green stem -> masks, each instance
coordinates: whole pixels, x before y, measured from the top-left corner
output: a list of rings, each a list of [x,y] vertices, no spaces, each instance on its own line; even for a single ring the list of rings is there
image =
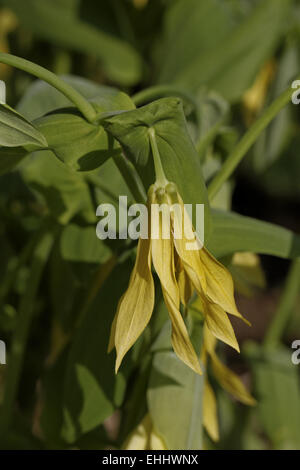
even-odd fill
[[[160,85],[156,86],[153,86],[139,92],[132,96],[132,99],[136,106],[140,106],[160,98],[170,96],[176,96],[181,98],[192,105],[195,108],[197,108],[195,101],[192,95],[181,89],[171,85]]]
[[[115,163],[119,170],[134,198],[137,203],[145,203],[147,196],[142,182],[136,170],[132,164],[124,155],[120,153],[113,156],[114,163]]]
[[[150,141],[153,157],[155,169],[156,179],[157,183],[164,186],[168,183],[168,181],[165,175],[161,161],[156,139],[155,130],[154,128],[149,128],[148,132],[149,132]]]
[[[44,231],[34,253],[31,267],[28,279],[28,284],[25,292],[21,299],[18,314],[18,320],[15,332],[13,338],[12,345],[8,360],[4,394],[1,410],[0,429],[0,436],[5,434],[10,428],[13,416],[14,406],[18,391],[18,387],[27,343],[31,324],[34,312],[34,303],[39,286],[45,264],[46,264],[53,242],[53,235]]]
[[[93,122],[95,120],[97,113],[91,104],[76,90],[53,73],[42,67],[22,58],[12,55],[4,53],[0,53],[0,63],[3,63],[12,66],[29,73],[46,82],[51,85],[65,95],[78,109],[89,122]]]
[[[273,320],[268,330],[263,344],[267,347],[272,346],[278,344],[284,332],[293,311],[293,308],[300,291],[300,258],[299,258],[292,261],[282,296],[281,298]]]
[[[279,96],[265,111],[262,115],[251,127],[236,146],[231,154],[227,159],[221,169],[209,184],[208,191],[209,198],[211,201],[221,188],[224,183],[232,174],[242,159],[262,132],[281,110],[291,99],[292,96],[295,91],[291,86]]]

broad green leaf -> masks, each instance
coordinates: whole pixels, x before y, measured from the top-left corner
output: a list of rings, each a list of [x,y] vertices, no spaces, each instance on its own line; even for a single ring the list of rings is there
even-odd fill
[[[246,345],[245,352],[251,365],[254,378],[254,387],[255,393],[258,403],[258,411],[261,423],[267,435],[271,440],[276,449],[299,449],[300,443],[299,427],[300,415],[300,383],[297,368],[292,362],[291,358],[293,350],[289,350],[282,346],[265,351],[254,343],[250,343]]]
[[[114,143],[113,139],[108,136],[102,126],[91,124],[79,115],[68,110],[45,116],[34,121],[36,126],[47,139],[49,148],[60,160],[74,170],[87,171],[92,170],[102,165],[107,159],[120,151]]]
[[[232,254],[238,251],[245,251],[276,256],[284,258],[295,258],[300,256],[300,236],[287,229],[270,223],[239,215],[235,213],[212,209],[212,232],[207,247],[217,258]]]
[[[102,126],[87,123],[74,109],[68,107],[73,105],[67,98],[55,89],[44,82],[35,81],[27,90],[17,108],[26,116],[31,119],[36,119],[35,124],[48,139],[48,145],[58,158],[73,169],[85,171],[93,170],[104,163],[108,158],[118,151],[112,139],[108,137]],[[67,76],[63,79],[69,83],[93,103],[98,113],[132,109],[135,107],[128,95],[114,88],[101,86],[83,78],[72,76]],[[58,109],[56,113],[50,113]]]
[[[115,354],[107,354],[107,349],[111,325],[117,306],[118,300],[126,289],[132,267],[132,263],[126,262],[117,266],[102,287],[89,309],[75,335],[71,348],[65,375],[63,399],[64,407],[64,421],[63,436],[69,442],[73,442],[84,434],[90,431],[100,424],[113,413],[114,409],[122,403],[125,389],[125,380],[124,369],[116,376],[114,371]]]
[[[25,147],[38,148],[47,147],[47,142],[44,136],[28,121],[21,115],[5,104],[0,104],[0,145],[7,147]]]
[[[110,79],[127,86],[135,84],[141,78],[143,65],[140,57],[136,50],[127,42],[112,35],[108,31],[98,29],[88,22],[84,21],[80,18],[80,2],[76,0],[67,3],[55,1],[27,0],[25,4],[23,0],[3,0],[2,3],[14,11],[22,25],[23,25],[37,36],[47,40],[54,44],[84,53],[99,58],[105,72]],[[103,8],[109,8],[104,2]]]
[[[94,194],[97,205],[104,203],[112,205],[116,212],[116,229],[118,232],[122,232],[127,229],[126,220],[118,215],[120,207],[127,212],[127,208],[119,205],[119,196],[127,197],[128,206],[134,202],[132,195],[119,170],[112,159],[109,159],[97,170],[92,173],[86,173],[86,179],[94,185],[95,194]]]
[[[96,263],[104,263],[111,257],[111,251],[105,243],[97,238],[96,233],[95,226],[87,227],[80,227],[74,224],[69,224],[64,228],[61,236],[60,245],[62,257],[66,260],[75,262]]]
[[[197,153],[188,132],[181,101],[176,98],[162,98],[136,110],[125,112],[106,119],[103,125],[119,142],[123,148],[125,153],[137,169],[146,188],[150,186],[155,180],[154,168],[148,131],[151,126],[155,129],[157,144],[165,174],[169,181],[175,182],[185,204],[205,204],[205,218],[206,236],[209,232],[209,210],[207,194]]]
[[[68,108],[74,104],[55,88],[40,80],[36,80],[28,87],[17,106],[17,110],[29,120],[33,120],[60,108]],[[100,85],[85,78],[72,75],[65,75],[60,77],[69,84],[95,105],[99,113],[109,111],[125,110],[134,109],[135,107],[128,95],[118,89],[106,86]]]
[[[175,353],[171,352],[157,352],[154,357],[147,396],[148,400],[149,411],[156,431],[162,438],[166,444],[167,450],[197,450],[202,449],[202,407],[203,377],[195,373],[176,357]]]
[[[10,171],[17,166],[19,162],[23,160],[28,153],[24,148],[20,147],[11,148],[7,147],[0,147],[0,175],[4,174]]]
[[[165,46],[165,55],[170,54],[173,62],[177,62],[176,71],[165,69],[159,78],[159,83],[174,83],[195,91],[204,86],[216,91],[222,95],[231,102],[237,101],[252,83],[262,65],[272,54],[284,30],[285,19],[289,10],[290,0],[264,0],[253,7],[253,11],[239,24],[232,28],[232,24],[226,16],[221,17],[220,12],[224,7],[221,2],[206,0],[199,2],[195,0],[181,0],[173,6],[175,13],[170,10],[171,34]],[[200,9],[204,10],[199,22],[193,22]],[[180,31],[186,31],[189,30],[189,36],[188,41],[185,37],[181,38]],[[201,41],[203,46],[199,52],[194,46]],[[203,30],[207,32],[203,38],[202,34]],[[186,16],[186,11],[190,11],[190,15]],[[216,28],[216,17],[218,21]]]
[[[217,0],[178,0],[170,2],[170,6],[166,12],[164,20],[164,34],[162,40],[157,48],[158,70],[158,81],[161,83],[168,83],[177,81],[179,76],[187,70],[191,64],[195,63],[195,68],[198,67],[198,63],[203,55],[210,50],[219,45],[222,40],[228,35],[233,24],[229,9],[225,7],[224,2]]]
[[[66,224],[76,215],[81,216],[86,222],[91,223],[96,221],[95,210],[92,200],[88,184],[80,175],[72,171],[64,165],[49,151],[43,151],[34,153],[21,163],[20,170],[25,182],[35,191],[42,195],[52,216],[58,219],[61,223]]]
[[[54,88],[45,83],[38,80],[31,85],[18,105],[18,109],[26,116],[31,119],[36,119],[35,124],[47,138],[49,147],[59,159],[68,165],[71,169],[86,171],[92,170],[103,164],[108,158],[118,151],[112,139],[108,137],[102,126],[90,124],[86,121],[72,108],[67,108],[73,104]],[[73,76],[62,77],[94,104],[98,113],[111,112],[121,110],[134,109],[134,104],[126,94],[114,88],[102,86],[85,79]],[[58,112],[50,113],[58,109]]]

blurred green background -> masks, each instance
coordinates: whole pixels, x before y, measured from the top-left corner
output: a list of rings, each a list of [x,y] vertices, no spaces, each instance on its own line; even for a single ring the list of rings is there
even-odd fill
[[[184,104],[190,132],[199,152],[207,182],[218,169],[237,141],[279,93],[288,87],[300,71],[300,0],[0,0],[0,50],[28,59],[62,76],[75,75],[100,85],[116,87],[132,96],[149,87],[159,86],[149,100],[172,94],[172,87],[180,89],[197,103],[197,119],[187,100]],[[110,200],[111,194],[127,194],[124,184],[108,167],[91,177],[68,176],[50,181],[51,168],[44,168],[40,164],[0,176],[0,336],[9,346],[17,321],[18,301],[25,289],[29,268],[25,266],[16,273],[15,268],[38,227],[42,216],[50,211],[63,224],[72,223],[64,250],[54,249],[34,306],[34,317],[15,406],[16,420],[11,436],[1,436],[0,448],[104,448],[118,443],[119,414],[107,419],[124,399],[116,397],[112,406],[107,390],[99,403],[85,390],[75,397],[72,374],[65,366],[83,351],[84,332],[75,331],[71,341],[72,350],[59,355],[61,346],[70,332],[76,309],[96,269],[93,258],[88,263],[66,248],[76,237],[76,225],[80,218],[93,225],[95,201]],[[234,322],[239,342],[243,345],[241,358],[223,346],[219,351],[226,362],[251,389],[258,402],[257,407],[249,409],[235,401],[217,386],[221,439],[217,444],[204,437],[205,448],[249,449],[300,448],[299,419],[300,415],[299,366],[293,365],[291,343],[300,337],[300,268],[295,264],[291,275],[290,261],[262,255],[248,263],[231,260],[230,268],[237,286],[239,308],[252,323],[252,329]],[[300,233],[300,106],[291,105],[285,108],[262,134],[230,181],[213,203],[217,207],[278,224]],[[31,120],[56,106],[57,95],[38,89],[33,77],[0,63],[0,77],[7,85],[7,102]],[[126,286],[131,266],[130,256],[108,279],[105,292],[101,292],[84,325],[91,350],[86,352],[95,370],[105,356],[106,343],[100,346],[101,338],[90,334],[93,329],[107,337],[111,318],[106,318],[103,326],[97,315],[97,305],[105,305],[113,311],[108,289],[118,289],[113,295],[118,298]],[[286,319],[271,350],[262,347],[278,308]],[[74,393],[72,412],[76,416],[74,426],[68,426],[68,416],[62,417],[57,408]],[[142,398],[135,396],[127,406],[135,421],[143,414]],[[109,251],[100,251],[96,257],[108,273],[114,268]],[[94,85],[77,79],[76,87],[90,97],[96,92]],[[65,211],[57,211],[57,191],[64,191]],[[127,256],[127,248],[115,245],[107,249]],[[0,366],[0,397],[5,374],[5,366]],[[113,369],[113,359],[103,360],[103,368]],[[89,191],[96,178],[99,188],[91,196]],[[96,387],[92,374],[85,383],[92,389]],[[117,391],[125,387],[125,378],[121,376]],[[286,281],[289,272],[288,294],[284,296]],[[86,394],[86,407],[79,404]],[[126,397],[133,390],[130,383]]]

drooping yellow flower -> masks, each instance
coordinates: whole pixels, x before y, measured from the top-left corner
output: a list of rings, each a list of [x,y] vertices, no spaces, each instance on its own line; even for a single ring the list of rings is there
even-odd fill
[[[227,313],[243,318],[237,309],[234,298],[233,282],[230,274],[201,244],[193,229],[192,223],[174,183],[164,182],[151,185],[148,195],[148,238],[140,238],[138,244],[137,257],[127,290],[120,300],[115,318],[112,327],[109,350],[115,346],[117,351],[116,372],[124,356],[141,334],[150,320],[154,305],[154,284],[151,269],[152,262],[161,284],[164,300],[169,313],[172,325],[172,343],[174,350],[178,357],[196,372],[201,374],[199,360],[191,343],[180,309],[180,303],[186,305],[195,289],[197,293],[207,326],[215,337],[225,342],[239,351],[239,347]],[[158,207],[162,207],[169,212],[169,219],[163,217],[163,211],[152,211]],[[197,244],[197,249],[190,249],[191,244]],[[170,220],[167,228],[166,220]]]
[[[253,85],[244,94],[242,101],[243,102],[245,119],[247,124],[251,125],[256,116],[263,107],[266,100],[268,90],[271,83],[275,75],[276,71],[276,64],[273,59],[264,64],[264,65],[257,76]]]
[[[127,439],[122,447],[125,450],[167,450],[166,446],[161,438],[154,429],[153,424],[151,418],[148,413],[143,419],[139,425],[134,429]]]
[[[253,406],[257,403],[248,391],[238,376],[220,361],[215,351],[217,340],[211,333],[206,324],[204,327],[204,341],[202,351],[201,360],[206,367],[209,359],[210,359],[214,376],[222,387],[235,398],[242,403],[246,405]],[[217,441],[219,438],[219,429],[217,411],[217,401],[212,387],[209,382],[206,374],[204,382],[203,407],[203,424],[207,432],[213,441]]]

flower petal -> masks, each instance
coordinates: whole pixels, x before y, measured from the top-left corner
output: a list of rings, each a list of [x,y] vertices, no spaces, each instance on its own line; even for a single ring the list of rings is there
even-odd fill
[[[192,223],[181,199],[179,195],[177,195],[181,210],[180,212],[176,210],[172,211],[171,215],[171,219],[174,237],[174,244],[179,257],[188,276],[191,280],[197,292],[206,291],[206,279],[200,256],[202,249],[199,244],[199,242],[194,235]],[[189,250],[188,247],[190,243],[196,243],[200,246],[198,250]],[[182,238],[176,238],[176,233],[178,237],[182,233]]]
[[[147,414],[134,430],[130,434],[124,443],[122,447],[123,450],[149,450],[149,438],[151,431],[152,426],[151,419],[149,414]]]
[[[249,325],[250,324],[239,312],[236,306],[234,295],[234,284],[231,275],[227,269],[219,262],[204,248],[200,253],[200,255],[203,265],[205,273],[207,285],[206,294],[210,301],[218,305],[226,312],[242,319]]]
[[[154,284],[151,269],[151,262],[150,239],[140,239],[138,243],[138,248],[136,262],[130,279],[129,286],[119,303],[115,321],[112,326],[112,335],[115,327],[114,343],[117,351],[116,373],[124,356],[141,334],[146,327],[151,317],[154,306]],[[111,339],[110,345],[113,343]]]
[[[219,429],[217,411],[217,403],[215,395],[213,390],[206,377],[204,384],[203,401],[203,425],[209,435],[213,441],[219,441]]]
[[[212,364],[213,371],[216,378],[224,389],[238,400],[244,404],[252,406],[256,404],[256,401],[247,390],[246,388],[238,376],[225,365],[221,362],[214,352],[211,356]]]
[[[203,314],[204,314],[207,327],[214,336],[240,352],[239,346],[237,342],[233,328],[227,315],[225,311],[218,305],[211,302],[204,298],[202,298]]]
[[[184,306],[187,306],[193,294],[194,288],[192,283],[185,270],[184,270],[182,262],[178,255],[177,254],[176,267],[176,276],[180,294],[180,298],[181,302]]]
[[[153,264],[156,271],[160,279],[164,298],[170,317],[172,324],[172,344],[175,352],[181,360],[195,371],[197,374],[202,374],[198,358],[190,340],[185,324],[179,309],[180,300],[179,297],[179,290],[175,276],[174,261],[174,250],[171,240],[161,239],[153,240],[151,245]]]
[[[147,414],[136,428],[134,429],[125,442],[122,447],[122,449],[127,450],[167,450],[165,445],[161,438],[157,434],[154,430],[153,425],[150,415],[151,414]]]
[[[207,324],[204,325],[203,334],[203,346],[204,348],[207,352],[210,355],[214,354],[215,349],[216,347],[217,341],[216,337],[212,334],[207,325]]]

